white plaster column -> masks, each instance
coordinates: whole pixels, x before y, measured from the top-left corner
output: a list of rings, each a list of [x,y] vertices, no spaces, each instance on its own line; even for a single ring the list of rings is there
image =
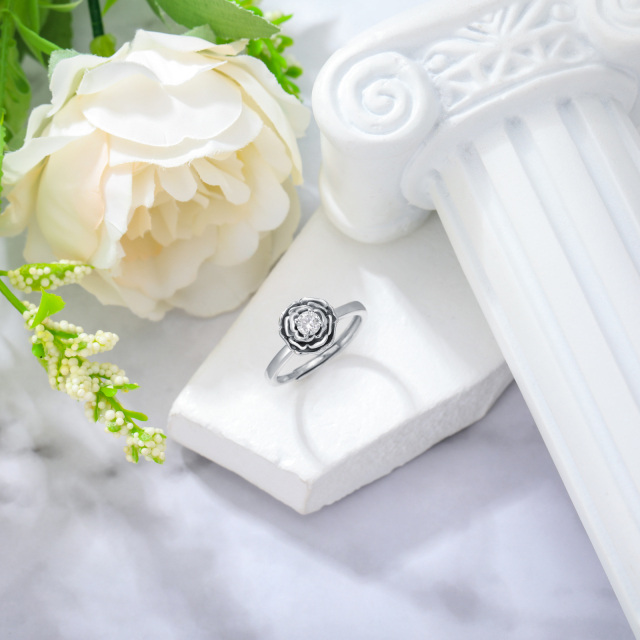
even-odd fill
[[[481,306],[525,397],[636,634],[640,634],[640,138],[633,120],[640,72],[640,1],[515,1],[437,2],[376,29],[327,64],[315,91],[316,114],[326,139],[325,205],[340,228],[363,240],[380,241],[397,236],[409,227],[402,203],[417,221],[420,212],[435,206]],[[375,113],[382,119],[394,111],[397,100],[380,84],[354,81],[352,68],[366,69],[366,76],[374,79],[376,62],[394,56],[405,70],[385,83],[403,85],[404,112],[411,112],[422,124],[411,132],[375,130]],[[375,194],[380,188],[386,197],[372,213],[353,205],[352,190]],[[391,163],[389,180],[346,182],[340,175],[375,174]],[[353,124],[364,112],[373,120],[365,128]],[[341,93],[358,88],[348,101]]]
[[[627,145],[637,134],[623,138],[614,127],[625,122],[616,103],[595,98],[548,104],[524,116],[508,119],[470,144],[460,147],[445,168],[430,175],[430,192],[467,275],[533,413],[576,506],[627,609],[634,616],[639,612],[640,558],[640,295],[640,238],[638,217],[640,166],[632,170]],[[600,153],[604,146],[619,147],[616,155],[606,156]],[[609,212],[606,199],[616,203]],[[589,121],[587,116],[595,114],[600,118]]]

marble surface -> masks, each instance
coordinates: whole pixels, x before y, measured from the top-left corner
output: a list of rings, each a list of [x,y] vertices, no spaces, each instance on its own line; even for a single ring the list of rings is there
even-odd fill
[[[0,639],[86,639],[355,640],[424,639],[631,640],[631,631],[516,386],[512,384],[484,420],[442,443],[394,473],[318,513],[302,517],[229,472],[176,445],[170,446],[165,466],[124,463],[119,442],[85,421],[81,407],[48,387],[44,374],[32,357],[20,317],[4,303],[0,315]],[[233,321],[235,314],[202,321],[174,312],[159,324],[138,320],[120,308],[102,308],[82,290],[68,291],[68,318],[89,328],[115,330],[122,338],[112,357],[143,387],[130,396],[132,407],[148,412],[154,424],[164,426],[172,400]],[[328,55],[355,33],[398,11],[416,4],[416,0],[397,0],[393,3],[297,0],[294,7],[268,0],[266,8],[296,9],[296,17],[289,30],[297,39],[296,53],[308,72],[301,82],[307,99],[314,76]],[[313,128],[302,146],[308,181],[300,192],[307,217],[317,206],[318,135]],[[121,37],[131,36],[131,8],[140,16],[149,15],[143,0],[121,0],[110,15]],[[21,240],[0,243],[0,263],[18,264]]]

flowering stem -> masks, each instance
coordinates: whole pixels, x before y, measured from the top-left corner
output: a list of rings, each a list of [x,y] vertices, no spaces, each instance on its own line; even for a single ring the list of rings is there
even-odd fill
[[[92,32],[94,38],[104,35],[104,28],[102,19],[102,15],[99,0],[88,0],[91,22]]]
[[[27,307],[14,295],[2,280],[0,280],[0,293],[22,314],[27,311]],[[3,271],[1,275],[6,275]]]

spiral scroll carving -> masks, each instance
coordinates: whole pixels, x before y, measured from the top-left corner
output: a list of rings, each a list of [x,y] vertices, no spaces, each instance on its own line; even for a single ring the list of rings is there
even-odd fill
[[[396,52],[384,52],[361,60],[352,65],[344,75],[338,86],[335,96],[335,106],[343,121],[352,131],[373,137],[396,135],[401,136],[432,127],[437,117],[439,106],[429,80],[421,67],[410,59]]]
[[[634,31],[636,38],[640,33],[640,0],[598,0],[597,5],[599,14],[602,20],[623,31]]]

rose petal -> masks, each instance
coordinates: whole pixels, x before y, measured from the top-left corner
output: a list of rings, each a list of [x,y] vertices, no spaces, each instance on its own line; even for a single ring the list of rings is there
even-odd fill
[[[243,222],[239,222],[235,224],[228,224],[219,226],[218,241],[218,247],[211,261],[220,266],[231,266],[239,264],[248,260],[257,250],[259,243],[259,235],[253,227]]]
[[[103,183],[104,200],[105,206],[103,223],[100,230],[100,241],[95,253],[91,256],[90,263],[97,268],[104,269],[109,268],[119,260],[123,254],[119,241],[126,231],[131,209],[132,193],[132,177],[131,168],[124,165],[106,171]]]
[[[228,173],[219,167],[212,161],[208,159],[195,159],[192,164],[197,171],[201,179],[209,186],[219,186],[226,200],[233,204],[242,204],[248,201],[251,194],[251,190],[246,183]]]
[[[152,225],[151,230],[151,234],[155,241],[164,246],[168,246],[175,240],[176,236],[177,223],[179,210],[177,204],[174,200],[170,200],[159,206],[154,207],[150,212]]]
[[[35,209],[37,186],[41,174],[42,166],[33,169],[25,175],[15,185],[8,194],[8,205],[4,211],[0,214],[0,235],[5,236],[12,236],[22,232],[27,224],[32,219],[32,214]]]
[[[253,147],[250,146],[238,154],[245,164],[245,170],[251,190],[251,197],[246,206],[246,218],[253,228],[259,231],[269,231],[279,226],[285,218],[290,207],[288,195],[270,166],[265,163]]]
[[[289,211],[282,224],[270,234],[272,256],[271,259],[273,263],[281,256],[290,245],[292,241],[300,220],[300,207],[298,195],[290,179],[282,184],[289,197],[290,206]]]
[[[80,107],[82,103],[78,98],[73,98],[59,111],[52,118],[47,134],[49,137],[66,136],[79,137],[91,134],[95,129],[85,118]]]
[[[206,206],[207,219],[210,223],[221,224],[231,224],[241,221],[248,222],[256,231],[269,231],[281,225],[289,210],[290,204],[288,195],[271,169],[251,145],[238,154],[245,166],[243,171],[247,176],[247,186],[250,190],[251,195],[248,201],[237,205],[227,198],[214,192],[209,193],[210,201]]]
[[[148,146],[117,137],[111,139],[110,165],[114,166],[123,163],[138,162],[147,162],[166,167],[173,167],[185,164],[197,158],[218,156],[241,149],[255,139],[263,127],[263,122],[257,114],[250,109],[244,108],[238,120],[226,130],[214,139],[208,140],[183,140],[178,145],[164,147]]]
[[[49,111],[49,116],[53,116],[69,99],[74,94],[87,70],[105,64],[106,59],[101,56],[88,55],[78,55],[63,59],[58,62],[54,68],[50,82],[50,87],[52,95],[52,102]],[[128,44],[121,49],[128,49]]]
[[[32,110],[29,116],[25,138],[25,142],[30,141],[33,137],[41,134],[44,127],[48,122],[48,112],[51,107],[47,103],[36,107]]]
[[[176,230],[176,237],[179,239],[187,239],[201,234],[205,228],[213,223],[206,209],[203,208],[195,199],[187,203],[180,203],[179,208],[178,224]],[[207,207],[209,203],[207,199],[206,203]]]
[[[139,64],[151,70],[156,78],[164,85],[178,85],[190,80],[199,74],[215,68],[224,63],[224,59],[218,59],[193,52],[181,52],[161,50],[142,50],[130,52],[126,61]]]
[[[151,220],[151,216],[148,208],[144,206],[139,206],[134,211],[128,225],[126,236],[129,240],[135,240],[142,237],[151,230],[152,223]]]
[[[137,237],[127,234],[123,236],[120,242],[120,246],[123,252],[123,257],[126,256],[128,262],[147,260],[156,256],[162,251],[163,247],[152,237],[151,233],[145,233]],[[122,275],[123,263],[119,262],[110,267],[109,271],[114,277]],[[149,231],[152,225],[151,218],[151,214],[147,211],[149,218]],[[140,209],[140,214],[145,210]]]
[[[97,297],[102,304],[109,304],[122,306],[126,305],[119,289],[113,282],[113,278],[106,272],[94,270],[92,273],[84,277],[81,281],[82,287]]]
[[[62,136],[58,137],[50,137],[34,138],[26,142],[22,148],[6,154],[3,161],[3,184],[11,184],[17,182],[22,176],[26,174],[45,158],[50,155],[59,151],[70,143],[74,142],[77,138],[70,136]]]
[[[146,166],[139,169],[132,174],[132,192],[131,213],[137,208],[141,206],[149,208],[153,205],[155,198],[156,183],[155,179],[156,175],[156,169],[152,166]]]
[[[37,195],[36,208],[37,219],[44,236],[60,257],[88,261],[97,248],[98,240],[96,232],[102,221],[104,212],[104,203],[100,185],[103,172],[106,166],[108,152],[104,136],[97,132],[91,135],[72,141],[49,158],[43,170]]]
[[[103,92],[118,83],[128,80],[139,81],[144,77],[151,80],[156,83],[159,83],[159,79],[152,70],[143,65],[128,60],[116,61],[111,60],[108,64],[100,65],[93,69],[87,71],[84,75],[76,91],[79,96],[94,94],[99,92]]]
[[[245,219],[248,214],[248,209],[246,204],[242,205],[234,205],[223,198],[221,194],[211,193],[204,204],[200,208],[199,214],[193,224],[198,224],[198,220],[202,220],[207,224],[213,224],[220,225],[237,223]]]
[[[241,40],[227,44],[219,45],[214,44],[207,40],[192,36],[178,35],[142,30],[138,30],[131,44],[132,51],[152,49],[157,49],[161,50],[168,49],[181,52],[192,52],[205,51],[222,56],[231,55],[235,55],[244,49],[248,40]]]
[[[271,249],[268,237],[262,239],[257,250],[249,260],[238,265],[229,267],[219,266],[210,261],[205,262],[199,271],[197,280],[176,292],[168,301],[172,306],[183,309],[190,314],[201,317],[208,317],[234,309],[245,301],[259,286],[268,272],[271,265]]]
[[[184,84],[173,87],[162,86],[149,78],[141,76],[125,77],[116,84],[97,94],[84,96],[83,112],[88,121],[96,127],[121,138],[147,145],[164,147],[176,145],[186,139],[203,140],[214,138],[226,130],[237,121],[243,110],[240,93],[235,85],[219,73],[212,71]]]
[[[271,168],[275,173],[279,182],[283,182],[291,174],[292,168],[292,162],[282,141],[270,127],[265,125],[257,138],[252,143],[255,149],[259,152],[263,159]]]
[[[102,304],[111,304],[128,307],[135,315],[152,320],[160,320],[169,309],[170,305],[163,301],[152,298],[132,289],[120,288],[109,275],[108,272],[99,271],[91,274],[81,280],[81,286],[97,297]]]
[[[232,59],[232,64],[220,68],[221,71],[237,71],[244,70],[256,80],[245,87],[251,96],[250,88],[257,89],[260,95],[265,90],[275,99],[285,116],[287,125],[291,128],[296,138],[303,136],[309,124],[311,117],[311,112],[300,100],[285,91],[278,82],[276,78],[261,60],[248,55],[240,55]],[[269,101],[263,100],[257,103],[261,107]],[[239,83],[244,87],[243,80]],[[276,127],[279,133],[281,128]],[[298,145],[293,144],[294,148]]]
[[[244,181],[243,165],[242,161],[238,158],[237,153],[228,152],[228,153],[214,156],[206,159],[212,162],[223,171],[228,174],[239,180]]]
[[[201,236],[185,241],[176,241],[155,255],[142,260],[130,259],[127,241],[123,242],[126,253],[121,263],[120,273],[113,281],[122,289],[132,289],[152,298],[157,299],[165,299],[171,297],[177,291],[193,282],[202,263],[216,252],[218,233],[215,226],[209,226]]]
[[[294,166],[293,178],[296,183],[301,182],[301,158],[295,138],[305,130],[310,119],[310,111],[295,99],[284,92],[275,79],[263,63],[249,56],[238,56],[233,62],[219,67],[218,71],[235,80],[242,89],[247,93],[273,126],[276,133],[280,136],[287,147]]]
[[[55,255],[52,250],[42,232],[34,215],[31,219],[27,231],[27,238],[23,254],[26,261],[31,263],[44,262],[51,262],[60,259],[60,256]]]
[[[157,173],[161,186],[174,198],[179,201],[185,202],[191,200],[194,196],[198,186],[191,169],[186,165],[182,165],[177,167],[167,168],[162,167],[158,168]]]

